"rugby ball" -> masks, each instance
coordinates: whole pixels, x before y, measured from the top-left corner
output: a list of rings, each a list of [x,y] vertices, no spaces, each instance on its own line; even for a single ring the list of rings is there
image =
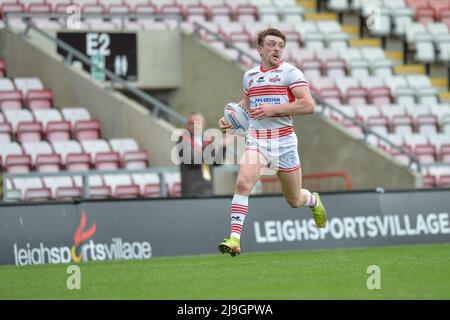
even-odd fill
[[[240,134],[245,134],[245,133],[249,127],[250,123],[250,116],[246,109],[237,103],[231,102],[225,106],[224,113],[224,117],[227,123],[231,125],[236,132]]]

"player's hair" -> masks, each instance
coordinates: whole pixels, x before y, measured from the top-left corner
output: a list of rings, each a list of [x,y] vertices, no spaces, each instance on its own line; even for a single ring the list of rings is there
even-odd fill
[[[258,38],[257,42],[258,46],[263,46],[264,41],[265,37],[270,35],[278,37],[282,39],[284,43],[285,41],[286,43],[286,37],[280,30],[273,28],[268,28],[258,33]]]

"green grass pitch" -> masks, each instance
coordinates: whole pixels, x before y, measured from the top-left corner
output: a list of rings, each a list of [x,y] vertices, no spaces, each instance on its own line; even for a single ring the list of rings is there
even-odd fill
[[[98,263],[92,262],[81,264],[81,290],[68,290],[66,286],[67,279],[70,275],[66,273],[67,265],[28,266],[24,267],[4,266],[0,267],[0,299],[263,299],[450,299],[450,243],[429,245],[398,246],[388,247],[293,251],[283,252],[244,253],[234,258],[222,254],[184,257],[156,258],[144,261],[111,261]],[[380,269],[381,289],[368,290],[366,281],[371,275],[366,272],[369,265],[378,265]]]

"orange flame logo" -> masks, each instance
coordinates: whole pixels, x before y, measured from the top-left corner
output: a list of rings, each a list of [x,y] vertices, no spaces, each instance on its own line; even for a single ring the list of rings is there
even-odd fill
[[[81,243],[90,238],[95,234],[96,230],[96,222],[94,222],[92,226],[86,231],[83,231],[86,225],[86,214],[84,210],[84,208],[82,211],[81,220],[79,225],[75,232],[74,237],[74,246],[72,246],[71,252],[72,258],[75,263],[79,263],[82,259],[82,253],[81,251],[79,256],[76,255],[76,249]]]

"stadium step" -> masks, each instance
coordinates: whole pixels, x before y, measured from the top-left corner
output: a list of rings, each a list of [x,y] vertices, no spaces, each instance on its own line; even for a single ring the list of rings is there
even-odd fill
[[[442,93],[442,91],[446,91],[448,88],[448,79],[446,78],[430,78],[431,84],[435,87],[437,87]]]
[[[439,95],[440,99],[442,103],[450,103],[450,92],[448,91],[444,91],[446,92],[440,92]]]
[[[338,21],[338,19],[336,13],[322,12],[318,13],[305,13],[304,18],[305,16],[305,20],[310,21],[316,21],[321,20],[321,21],[325,20],[332,21]]]
[[[385,51],[385,57],[392,60],[395,64],[402,64],[403,62],[403,53],[400,51]]]
[[[297,4],[301,5],[305,10],[309,10],[314,9],[314,11],[315,11],[317,7],[317,3],[316,0],[297,0]]]
[[[348,33],[351,38],[359,38],[359,26],[357,25],[342,25],[341,28],[342,32],[344,32]]]
[[[373,38],[369,38],[371,39],[351,39],[350,42],[350,47],[376,47],[380,48],[381,46],[381,39]]]
[[[418,74],[423,75],[426,73],[425,70],[425,66],[420,64],[409,64],[405,65],[398,65],[394,67],[395,72],[397,75],[412,74]]]

